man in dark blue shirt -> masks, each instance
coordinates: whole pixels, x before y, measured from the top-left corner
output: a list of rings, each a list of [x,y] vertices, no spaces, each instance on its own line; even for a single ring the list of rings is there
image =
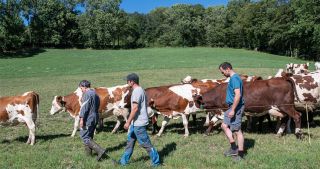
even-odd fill
[[[82,80],[79,85],[80,88],[83,93],[82,100],[81,98],[80,119],[80,136],[83,141],[85,148],[86,153],[90,156],[93,149],[97,154],[97,159],[99,162],[101,158],[106,155],[105,152],[106,150],[102,148],[97,143],[93,141],[94,132],[99,119],[99,114],[98,112],[100,104],[100,100],[99,97],[94,90],[90,88],[91,84],[90,82],[86,80]]]
[[[243,134],[241,130],[242,115],[244,111],[243,87],[242,81],[239,75],[233,71],[231,64],[227,62],[223,62],[219,67],[220,72],[226,77],[230,78],[227,89],[226,94],[226,102],[229,106],[228,110],[224,114],[224,120],[221,126],[230,143],[231,147],[230,149],[224,152],[224,156],[232,156],[234,160],[238,161],[243,159],[244,153],[244,139]],[[238,148],[233,137],[233,133],[235,133],[237,137]]]

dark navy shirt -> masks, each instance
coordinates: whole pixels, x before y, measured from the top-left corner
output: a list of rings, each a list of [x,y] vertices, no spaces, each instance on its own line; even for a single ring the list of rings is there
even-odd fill
[[[83,94],[82,99],[81,98],[82,104],[80,110],[80,117],[83,118],[84,125],[87,126],[93,126],[97,125],[99,117],[99,113],[98,113],[100,102],[99,96],[96,93],[93,89],[91,89],[89,90]]]
[[[232,105],[234,101],[234,97],[235,95],[234,90],[236,89],[240,89],[240,95],[241,93],[239,104],[237,105],[242,105],[244,104],[243,93],[243,83],[239,75],[237,74],[233,74],[235,75],[231,76],[228,84],[226,97],[226,102],[228,105]]]

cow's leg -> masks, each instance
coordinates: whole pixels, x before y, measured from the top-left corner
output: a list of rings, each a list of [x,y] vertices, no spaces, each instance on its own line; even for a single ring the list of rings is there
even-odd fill
[[[183,120],[183,124],[185,129],[185,132],[184,137],[188,137],[189,136],[188,125],[188,120],[185,114],[181,114],[182,120]]]
[[[282,118],[281,119],[280,126],[277,133],[278,136],[282,136],[285,130],[287,122],[288,122],[288,118],[290,117],[286,116]]]
[[[296,111],[295,110],[292,118],[294,119],[295,125],[295,134],[297,138],[301,139],[302,137],[301,122],[301,113],[300,113]]]
[[[157,130],[158,132],[159,130],[159,125],[158,127],[157,122],[158,114],[154,114],[151,118],[152,126],[152,134],[155,134]]]
[[[294,107],[295,106],[290,106],[292,107],[284,107],[281,109],[279,110],[283,110],[282,111],[287,113],[292,119],[293,117],[293,119],[295,123],[295,134],[297,138],[301,139],[302,137],[301,122],[301,113],[296,111]]]
[[[196,114],[192,114],[192,119],[195,126],[196,124]]]
[[[76,116],[75,118],[74,127],[71,137],[74,137],[79,126],[80,119],[79,116]]]
[[[292,133],[291,126],[291,119],[292,119],[290,116],[286,124],[287,126],[286,131],[288,134]]]
[[[165,127],[168,123],[170,120],[170,118],[166,116],[165,116],[162,122],[162,124],[161,128],[158,133],[157,136],[161,136],[161,135],[163,132]]]
[[[271,118],[269,114],[266,114],[266,118],[268,121],[268,123],[269,131],[273,130],[272,131],[274,130],[272,123]]]
[[[206,119],[204,125],[203,124],[204,127],[209,126],[210,118],[210,112],[207,112]]]
[[[104,120],[103,122],[104,119],[103,118],[99,118],[99,131],[102,131],[104,126],[104,122],[103,124]]]
[[[224,115],[221,115],[215,114],[212,118],[209,123],[209,125],[207,129],[204,134],[206,135],[210,135],[209,134],[214,126],[217,126],[218,123],[222,121],[224,117],[222,116]]]
[[[35,141],[35,123],[31,120],[33,119],[27,119],[26,121],[25,119],[28,128],[29,130],[29,136],[27,141],[26,144],[34,145]]]
[[[250,116],[246,116],[247,120],[246,130],[247,132],[251,132],[252,130],[252,125],[253,121],[252,118],[254,118]]]
[[[112,129],[112,133],[115,133],[118,129],[121,123],[121,119],[118,115],[117,117],[117,121],[115,126],[113,130]]]

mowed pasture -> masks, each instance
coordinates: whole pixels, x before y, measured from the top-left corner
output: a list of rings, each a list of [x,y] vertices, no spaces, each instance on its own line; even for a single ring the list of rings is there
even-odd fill
[[[265,78],[276,73],[279,68],[284,68],[287,63],[303,63],[307,61],[240,49],[212,48],[155,48],[153,49],[119,50],[68,50],[48,49],[31,57],[4,59],[0,59],[0,96],[20,94],[32,90],[40,94],[40,113],[37,121],[36,142],[34,146],[26,145],[28,133],[26,126],[22,125],[11,127],[0,127],[0,168],[111,168],[115,168],[109,159],[97,163],[94,158],[86,157],[83,148],[78,131],[74,138],[70,137],[73,127],[74,120],[65,111],[52,117],[49,113],[54,95],[65,95],[74,91],[80,80],[85,79],[92,81],[93,87],[105,86],[109,87],[126,83],[123,79],[128,73],[135,72],[140,75],[142,87],[148,87],[179,83],[181,79],[188,75],[200,79],[211,78],[223,78],[217,67],[221,62],[228,61],[232,63],[236,71],[243,74],[261,76]],[[223,152],[229,145],[221,129],[215,130],[209,137],[202,136],[205,129],[203,126],[205,114],[199,113],[196,124],[189,123],[190,135],[187,139],[183,137],[184,130],[181,119],[171,120],[164,133],[161,137],[151,136],[151,140],[159,152],[163,164],[162,168],[244,168],[320,168],[320,127],[311,128],[311,146],[307,139],[297,140],[294,134],[289,134],[279,138],[272,131],[268,131],[266,122],[264,123],[265,133],[244,133],[245,139],[245,146],[247,151],[246,160],[235,164],[231,159],[223,156]],[[126,132],[122,127],[118,133],[110,134],[115,123],[114,118],[105,120],[105,129],[95,136],[95,140],[106,148],[111,157],[119,159],[123,152],[126,142]],[[140,148],[137,143],[130,165],[125,168],[150,168],[150,160],[145,150]],[[319,124],[319,115],[314,120]],[[314,69],[313,62],[310,62],[312,71]],[[307,129],[304,125],[303,132],[307,133]],[[160,117],[158,124],[160,127],[162,119]]]

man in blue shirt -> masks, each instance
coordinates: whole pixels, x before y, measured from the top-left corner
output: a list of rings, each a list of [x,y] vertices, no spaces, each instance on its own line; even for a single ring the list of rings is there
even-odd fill
[[[152,144],[146,130],[146,126],[148,125],[147,102],[146,94],[143,88],[139,84],[139,78],[137,74],[133,73],[128,75],[126,79],[129,86],[133,89],[131,97],[131,111],[128,119],[123,128],[130,130],[128,132],[127,145],[125,151],[120,160],[120,165],[126,165],[129,161],[134,149],[135,142],[138,141],[141,147],[143,147],[148,153],[150,157],[152,162],[152,166],[156,166],[160,165],[159,155],[157,151]]]
[[[94,132],[99,119],[99,115],[98,111],[99,109],[100,101],[99,97],[94,90],[90,88],[91,84],[90,82],[86,80],[82,80],[79,85],[80,88],[83,93],[83,95],[81,99],[80,118],[80,136],[83,141],[85,148],[86,153],[87,155],[91,155],[93,149],[97,154],[97,161],[98,161],[105,156],[106,156],[105,151],[107,150],[103,149],[100,145],[93,141]]]
[[[232,65],[227,62],[223,62],[219,67],[220,72],[226,77],[230,78],[227,89],[226,94],[226,102],[229,106],[228,110],[224,114],[224,120],[221,126],[230,143],[231,147],[230,149],[224,152],[224,156],[232,156],[234,160],[238,161],[243,159],[244,153],[244,139],[243,134],[241,130],[242,115],[244,111],[243,87],[242,81],[239,75],[232,69]],[[233,137],[233,133],[235,133],[237,138],[238,148]]]

